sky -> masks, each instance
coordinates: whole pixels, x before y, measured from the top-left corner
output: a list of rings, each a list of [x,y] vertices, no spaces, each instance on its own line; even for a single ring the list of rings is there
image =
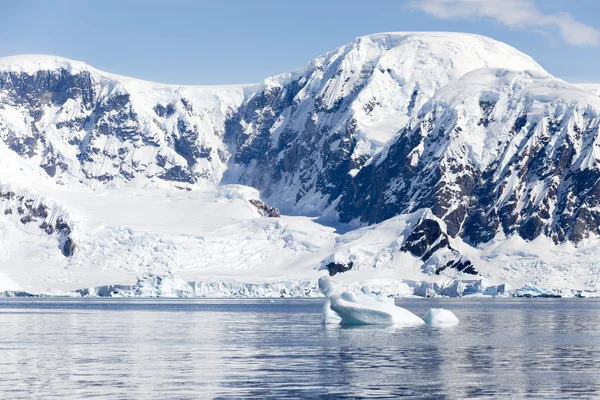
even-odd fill
[[[48,54],[83,61],[101,70],[158,82],[178,84],[229,84],[261,82],[267,77],[299,68],[318,55],[350,42],[360,36],[373,33],[395,31],[455,31],[481,34],[507,43],[530,55],[553,75],[574,83],[587,82],[600,84],[600,0],[152,0],[0,0],[0,57],[23,54]]]

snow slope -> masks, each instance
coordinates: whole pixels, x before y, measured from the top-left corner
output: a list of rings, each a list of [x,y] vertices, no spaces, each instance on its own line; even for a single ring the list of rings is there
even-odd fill
[[[70,258],[62,254],[57,239],[36,228],[35,221],[26,225],[3,216],[1,271],[17,283],[7,286],[2,290],[22,290],[35,293],[54,293],[114,285],[129,285],[122,295],[169,294],[167,290],[135,289],[136,282],[149,273],[168,278],[172,275],[190,284],[192,294],[207,296],[317,296],[316,279],[323,274],[323,267],[333,258],[339,262],[354,261],[353,269],[331,278],[345,288],[366,293],[384,293],[399,296],[413,295],[424,281],[437,285],[436,294],[461,295],[467,286],[454,293],[450,289],[455,281],[483,280],[479,291],[505,283],[516,289],[529,285],[569,295],[580,290],[596,293],[600,286],[597,262],[599,244],[596,240],[578,248],[568,244],[556,247],[550,240],[539,240],[533,245],[517,237],[496,241],[479,250],[456,239],[452,245],[473,261],[481,274],[479,278],[448,269],[435,275],[430,264],[400,249],[408,233],[403,216],[341,235],[309,218],[299,217],[265,218],[246,200],[254,195],[253,189],[239,186],[216,190],[166,192],[162,189],[89,191],[60,188],[31,195],[46,199],[68,199],[61,208],[69,218],[77,248]],[[449,256],[446,251],[437,257]]]
[[[577,84],[575,85],[583,89],[588,90],[599,96],[600,96],[600,84]]]
[[[58,188],[43,194],[39,191],[32,195],[38,198],[65,198],[62,208],[69,217],[73,240],[77,246],[73,255],[69,257],[62,255],[56,240],[37,228],[39,221],[33,221],[26,224],[3,217],[5,230],[3,240],[8,253],[0,268],[20,284],[23,289],[32,292],[42,292],[50,289],[69,290],[115,284],[135,284],[137,279],[148,272],[159,274],[176,273],[180,278],[190,281],[212,280],[221,281],[236,277],[245,282],[259,281],[266,277],[306,278],[306,273],[323,257],[317,253],[331,241],[333,229],[324,227],[302,217],[262,218],[257,209],[242,197],[238,198],[224,197],[221,191],[166,191],[159,189],[128,189],[116,191],[87,191]],[[244,188],[228,188],[229,194],[236,189],[240,191]],[[24,193],[13,186],[16,194]]]
[[[240,182],[258,188],[269,201],[290,212],[320,214],[338,197],[351,176],[356,174],[374,155],[382,151],[410,119],[417,116],[422,106],[440,89],[471,71],[481,68],[506,68],[516,70],[545,71],[528,56],[509,46],[482,36],[457,33],[383,33],[361,37],[349,44],[318,57],[298,71],[266,80],[266,87],[242,106],[231,121],[229,134],[237,145],[233,167],[227,172]]]

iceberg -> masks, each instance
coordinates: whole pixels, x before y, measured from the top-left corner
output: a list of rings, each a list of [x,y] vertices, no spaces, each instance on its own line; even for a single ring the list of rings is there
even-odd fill
[[[414,326],[423,325],[424,321],[419,317],[404,308],[398,307],[393,303],[393,299],[389,299],[384,297],[372,297],[362,294],[355,294],[348,292],[343,292],[342,294],[330,299],[331,303],[330,308],[340,316],[342,325],[392,325],[409,327]]]
[[[326,300],[323,308],[322,319],[322,324],[340,324],[342,320],[339,314],[335,311],[331,309],[331,303],[330,299],[331,297],[339,295],[339,289],[332,284],[326,276],[319,279],[318,284],[320,291],[326,296]]]
[[[429,325],[436,327],[444,327],[453,326],[459,324],[459,320],[454,313],[448,310],[432,308],[427,312],[423,318],[424,322]]]
[[[324,276],[319,279],[318,284],[320,290],[326,297],[322,315],[322,324],[356,325],[392,325],[406,327],[420,326],[425,324],[436,327],[447,327],[459,324],[459,319],[449,310],[433,308],[428,311],[422,319],[406,309],[396,306],[393,298],[381,296],[371,296],[361,293],[355,294],[347,291],[343,292],[331,282],[328,276]]]
[[[324,305],[322,316],[322,324],[326,325],[329,324],[339,324],[342,322],[342,318],[340,317],[338,313],[331,309],[331,303],[329,299],[330,298],[327,298]]]
[[[405,309],[395,305],[393,299],[379,296],[374,297],[363,294],[354,294],[350,292],[340,292],[339,289],[332,284],[327,276],[325,276],[319,279],[319,287],[322,292],[327,298],[324,307],[322,321],[325,324],[338,323],[342,325],[393,325],[407,327],[423,325],[425,322],[418,316]]]

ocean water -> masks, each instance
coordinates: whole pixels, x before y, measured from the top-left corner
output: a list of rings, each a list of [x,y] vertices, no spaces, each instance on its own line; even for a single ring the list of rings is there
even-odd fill
[[[487,398],[600,398],[600,300],[514,299],[400,300],[398,304],[422,316],[431,306],[451,309],[462,320],[459,326],[443,329],[424,326],[416,328],[322,326],[319,321],[323,302],[315,300],[242,300],[2,299],[0,303],[0,399],[37,398],[185,399],[196,398],[395,398],[401,397],[442,399]]]

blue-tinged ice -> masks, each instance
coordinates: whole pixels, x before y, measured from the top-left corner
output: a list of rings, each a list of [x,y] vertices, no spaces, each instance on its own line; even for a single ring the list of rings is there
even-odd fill
[[[405,309],[395,305],[393,299],[380,296],[374,297],[363,294],[355,294],[348,292],[340,292],[330,281],[326,276],[319,279],[319,287],[322,292],[327,298],[325,305],[322,319],[323,323],[336,323],[336,315],[339,319],[339,324],[344,325],[387,325],[406,326],[404,327],[423,325],[424,321],[416,315]]]

